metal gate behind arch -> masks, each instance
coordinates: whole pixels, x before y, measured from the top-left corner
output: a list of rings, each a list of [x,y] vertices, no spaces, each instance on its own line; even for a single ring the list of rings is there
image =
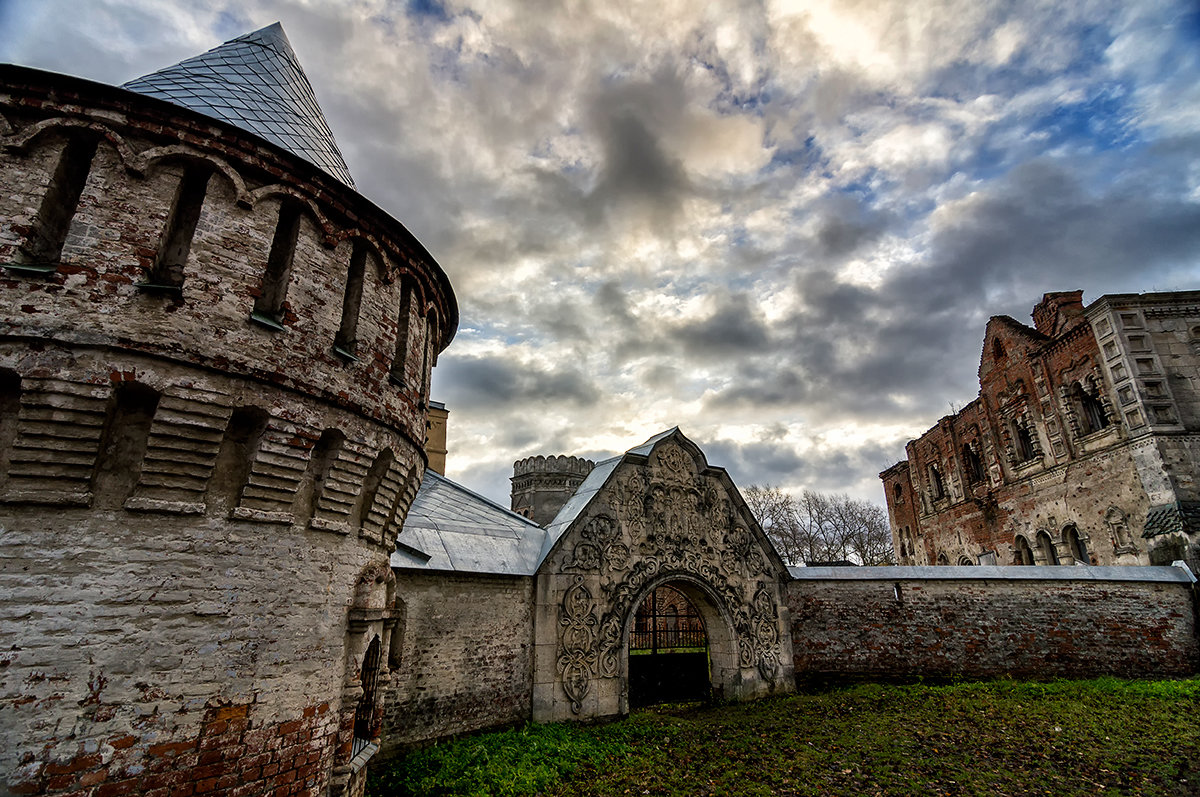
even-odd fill
[[[660,586],[651,592],[636,611],[629,639],[629,694],[631,706],[643,706],[657,703],[707,699],[711,694],[707,640],[702,618],[694,606],[682,592],[669,586]]]
[[[355,713],[352,752],[353,757],[371,742],[373,734],[373,727],[381,652],[380,637],[375,635],[364,656],[361,671],[361,682],[363,693],[359,700]]]

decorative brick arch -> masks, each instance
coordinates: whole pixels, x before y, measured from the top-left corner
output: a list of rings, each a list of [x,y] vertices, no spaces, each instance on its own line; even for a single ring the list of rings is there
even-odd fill
[[[781,586],[787,572],[724,471],[707,465],[702,453],[676,429],[646,446],[599,465],[578,492],[574,515],[570,506],[548,529],[555,539],[539,570],[535,627],[534,719],[540,721],[616,716],[628,712],[627,656],[629,627],[640,601],[654,588],[666,583],[682,586],[704,617],[709,632],[713,687],[726,699],[745,699],[793,688],[793,670],[787,611]]]

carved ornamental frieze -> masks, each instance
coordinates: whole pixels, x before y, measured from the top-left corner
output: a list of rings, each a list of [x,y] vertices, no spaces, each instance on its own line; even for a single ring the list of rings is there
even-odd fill
[[[557,669],[562,690],[570,701],[572,713],[579,714],[595,678],[617,678],[622,672],[624,629],[650,587],[671,580],[686,581],[703,589],[730,627],[739,667],[754,670],[765,682],[774,682],[781,669],[780,576],[774,560],[732,505],[726,486],[716,476],[699,473],[692,456],[674,441],[666,441],[653,450],[645,464],[623,462],[577,522],[559,554],[561,573],[571,574],[570,584],[561,594],[558,609]]]

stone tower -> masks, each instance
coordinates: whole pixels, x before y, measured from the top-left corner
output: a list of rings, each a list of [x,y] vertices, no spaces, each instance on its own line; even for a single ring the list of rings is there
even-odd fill
[[[583,482],[596,464],[592,461],[572,456],[538,456],[515,461],[511,492],[511,507],[513,511],[526,517],[543,527],[550,523],[561,508]]]
[[[13,794],[52,794],[119,782],[123,793],[158,793],[165,784],[194,783],[213,794],[339,794],[361,792],[363,766],[375,748],[395,614],[390,552],[423,473],[430,369],[457,329],[457,305],[443,269],[402,225],[356,192],[282,29],[274,25],[123,88],[12,66],[0,67],[0,504],[0,768]]]

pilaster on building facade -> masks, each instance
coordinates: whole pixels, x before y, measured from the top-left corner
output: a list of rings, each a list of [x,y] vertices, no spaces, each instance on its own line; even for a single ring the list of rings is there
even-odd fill
[[[1033,311],[1033,328],[1006,316],[993,317],[987,325],[979,370],[979,397],[906,445],[907,458],[881,473],[895,548],[901,565],[1035,565],[1058,564],[1121,565],[1169,564],[1182,559],[1195,571],[1200,557],[1200,291],[1104,295],[1085,307],[1081,291],[1046,294]]]

